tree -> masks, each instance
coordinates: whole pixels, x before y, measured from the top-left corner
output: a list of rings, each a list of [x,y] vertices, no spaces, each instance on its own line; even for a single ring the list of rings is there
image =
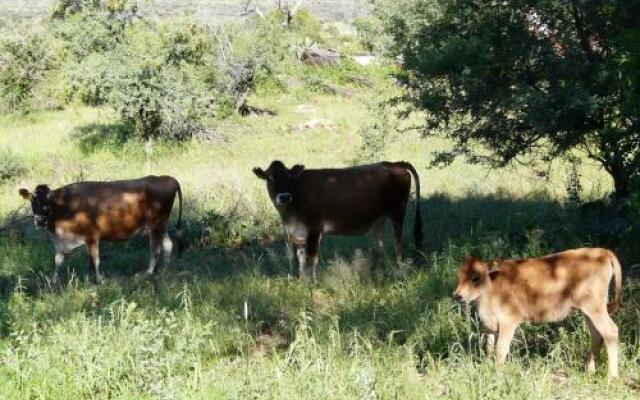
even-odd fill
[[[457,156],[464,156],[473,161],[500,166],[541,153],[548,159],[564,155],[577,147],[601,164],[614,180],[616,198],[628,196],[632,178],[640,174],[640,52],[640,6],[638,0],[554,0],[532,1],[509,0],[499,1],[465,0],[387,0],[378,9],[387,31],[394,39],[393,52],[403,58],[405,71],[402,76],[407,88],[406,99],[427,112],[425,132],[443,131],[457,143],[454,150],[437,154],[436,163],[448,163]],[[478,143],[490,151],[480,151]]]

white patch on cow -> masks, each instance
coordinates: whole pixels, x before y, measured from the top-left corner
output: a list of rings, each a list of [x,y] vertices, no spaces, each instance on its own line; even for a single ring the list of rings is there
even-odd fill
[[[74,234],[67,232],[60,228],[56,228],[56,231],[53,237],[54,246],[57,252],[65,253],[70,251],[84,244],[85,244],[86,238],[83,236]]]
[[[307,234],[308,230],[306,226],[302,223],[295,220],[291,220],[285,224],[285,228],[289,237],[290,241],[296,244],[302,244],[306,242]]]
[[[332,233],[335,227],[331,222],[324,222],[323,225],[323,233]]]

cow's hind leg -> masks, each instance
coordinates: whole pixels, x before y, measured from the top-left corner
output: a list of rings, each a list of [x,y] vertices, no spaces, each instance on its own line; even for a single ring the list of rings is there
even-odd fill
[[[100,264],[99,251],[99,240],[95,239],[87,240],[86,244],[87,248],[88,255],[89,261],[94,273],[94,277],[96,284],[101,284],[103,281],[103,277],[100,271],[99,264]]]
[[[402,241],[403,233],[403,223],[406,209],[406,205],[391,218],[393,225],[395,240],[396,260],[399,265],[402,262],[404,254],[403,253],[403,245]]]
[[[618,339],[619,341],[618,329],[616,325],[610,317],[606,309],[606,304],[600,309],[596,310],[586,309],[582,309],[582,310],[592,322],[594,327],[602,338],[606,347],[608,359],[608,375],[610,379],[618,376]]]
[[[371,230],[374,242],[374,265],[378,264],[380,260],[384,258],[384,224],[385,220],[381,219],[374,224]]]
[[[157,265],[159,259],[163,250],[163,246],[164,230],[159,231],[157,230],[151,230],[149,235],[150,249],[150,255],[149,264],[146,273],[149,275],[153,274]]]
[[[165,267],[168,267],[170,263],[172,252],[173,247],[173,243],[170,237],[166,231],[165,231],[162,242],[163,258],[164,263]]]
[[[588,356],[587,365],[587,371],[590,373],[594,373],[596,369],[597,360],[599,356],[602,347],[603,341],[602,337],[598,331],[589,317],[585,315],[585,318],[590,332],[591,340],[591,349]]]

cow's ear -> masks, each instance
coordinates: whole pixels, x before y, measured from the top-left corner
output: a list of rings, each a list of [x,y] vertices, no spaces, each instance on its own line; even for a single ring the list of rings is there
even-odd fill
[[[255,175],[259,178],[264,180],[268,180],[268,176],[267,173],[261,168],[257,167],[252,169]]]
[[[293,179],[297,179],[302,173],[305,169],[305,166],[303,165],[297,164],[292,167],[289,173],[290,177]]]
[[[26,189],[22,188],[18,190],[20,191],[19,192],[20,196],[27,200],[29,200],[31,197],[31,193]]]
[[[466,256],[464,260],[464,265],[472,266],[473,265],[478,261],[475,257],[471,256]]]

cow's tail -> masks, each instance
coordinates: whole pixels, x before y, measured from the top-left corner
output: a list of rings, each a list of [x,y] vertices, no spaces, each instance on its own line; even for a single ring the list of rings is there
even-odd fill
[[[420,183],[419,176],[415,168],[409,163],[404,161],[395,163],[402,168],[409,171],[413,177],[415,182],[416,194],[415,218],[414,225],[414,235],[415,245],[417,249],[421,248],[423,240],[422,222],[420,206]]]
[[[614,298],[612,302],[607,305],[607,309],[610,314],[616,312],[621,307],[622,291],[622,274],[621,265],[618,259],[614,253],[610,251],[610,260],[614,275]]]
[[[177,186],[177,191],[179,203],[179,210],[178,219],[174,236],[176,240],[177,248],[177,253],[179,257],[185,249],[185,244],[183,240],[182,224],[183,202],[183,196],[180,184],[176,180]]]

